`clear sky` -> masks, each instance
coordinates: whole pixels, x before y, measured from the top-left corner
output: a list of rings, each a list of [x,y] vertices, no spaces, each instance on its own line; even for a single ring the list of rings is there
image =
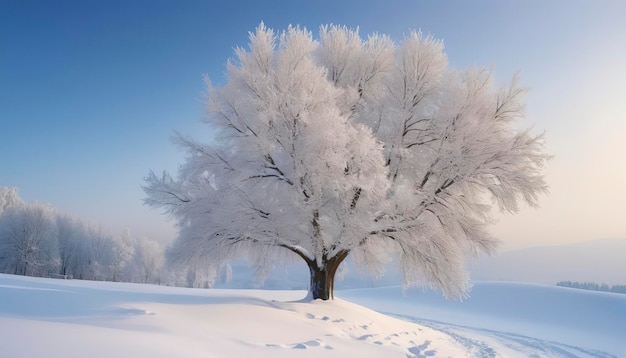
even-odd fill
[[[18,187],[24,200],[45,202],[85,220],[103,225],[115,234],[128,227],[135,234],[166,242],[175,235],[174,225],[157,211],[143,205],[141,185],[148,170],[175,172],[184,157],[168,140],[174,129],[202,140],[211,136],[210,128],[200,122],[204,114],[201,98],[204,88],[202,76],[207,73],[216,84],[224,82],[225,64],[236,46],[247,46],[247,36],[261,21],[278,31],[297,23],[316,32],[320,24],[334,23],[360,27],[362,34],[381,32],[397,40],[414,28],[444,40],[451,66],[459,68],[475,65],[493,68],[497,81],[504,84],[519,70],[522,82],[532,90],[527,97],[528,118],[523,126],[534,126],[535,132],[547,131],[547,151],[554,155],[546,174],[552,193],[541,200],[541,209],[524,209],[519,215],[503,217],[492,231],[504,241],[503,249],[607,238],[626,238],[626,2],[618,0],[499,1],[392,1],[175,1],[147,0],[75,1],[0,0],[0,186]]]

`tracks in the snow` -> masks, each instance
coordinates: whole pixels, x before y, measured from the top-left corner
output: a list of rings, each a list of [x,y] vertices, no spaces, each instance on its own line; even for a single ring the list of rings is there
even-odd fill
[[[603,358],[619,358],[612,354],[598,350],[579,347],[554,341],[545,340],[513,333],[452,324],[443,322],[390,313],[384,313],[391,316],[416,323],[445,333],[467,348],[468,357],[485,358],[507,357],[514,355],[529,357],[580,358],[584,357]]]

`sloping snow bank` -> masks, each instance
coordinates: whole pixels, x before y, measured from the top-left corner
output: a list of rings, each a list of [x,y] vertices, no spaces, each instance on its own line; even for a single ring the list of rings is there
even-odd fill
[[[306,357],[310,356],[339,357],[463,357],[467,351],[465,347],[446,334],[417,324],[392,318],[339,299],[332,302],[296,302],[306,295],[304,291],[214,290],[191,289],[119,283],[80,281],[69,281],[0,275],[0,348],[2,357],[204,357]]]

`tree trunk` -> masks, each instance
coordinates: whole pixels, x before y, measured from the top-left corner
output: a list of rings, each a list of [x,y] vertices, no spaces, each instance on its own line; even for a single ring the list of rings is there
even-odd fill
[[[309,291],[312,298],[315,299],[328,300],[334,298],[334,283],[335,275],[339,266],[347,256],[349,252],[344,250],[339,252],[338,254],[330,258],[323,256],[321,265],[318,265],[317,260],[306,260],[310,271],[310,286]]]

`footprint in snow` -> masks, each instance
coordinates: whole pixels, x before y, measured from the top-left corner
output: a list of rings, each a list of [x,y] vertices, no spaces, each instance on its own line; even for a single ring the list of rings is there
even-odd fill
[[[333,347],[324,343],[319,339],[309,340],[309,341],[285,345],[281,344],[266,344],[266,347],[271,348],[280,348],[301,349],[307,349],[311,347],[320,347],[326,349],[333,349]]]
[[[427,350],[431,342],[431,341],[427,340],[422,344],[414,347],[408,348],[408,351],[413,355],[407,357],[414,358],[425,358],[434,356],[436,354],[436,350],[432,349],[431,350]],[[410,342],[414,343],[413,341]]]

